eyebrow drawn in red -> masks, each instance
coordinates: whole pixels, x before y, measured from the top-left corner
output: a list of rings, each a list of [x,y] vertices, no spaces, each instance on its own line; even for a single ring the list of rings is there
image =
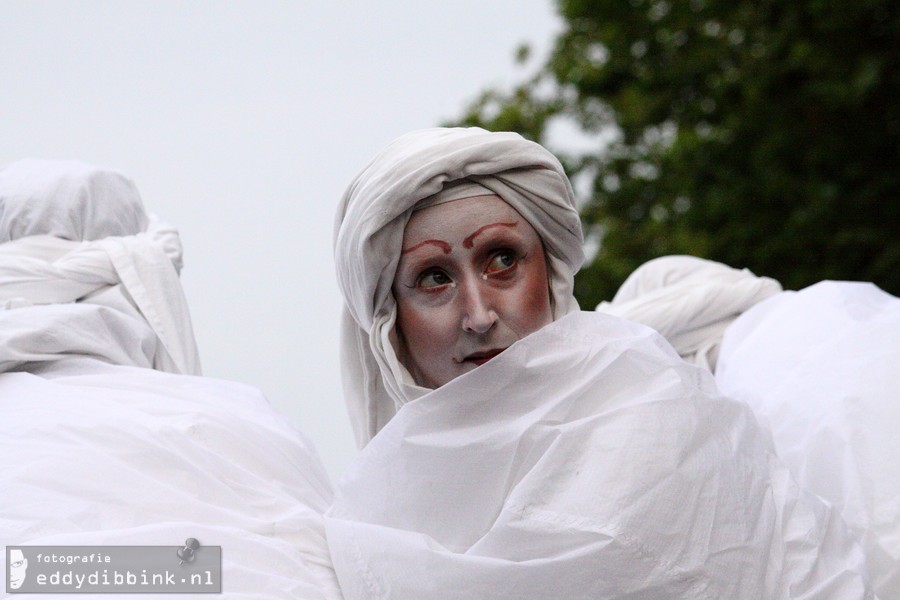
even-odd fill
[[[421,247],[427,244],[435,245],[441,249],[445,254],[449,254],[451,252],[451,248],[449,244],[445,242],[438,240],[426,240],[409,248],[405,249],[401,251],[401,255],[404,255]]]
[[[518,224],[518,220],[517,222],[505,223],[500,222],[486,225],[481,227],[472,234],[464,239],[463,246],[468,249],[472,248],[474,244],[473,243],[474,238],[486,230],[490,228],[501,226],[506,227],[516,227]]]

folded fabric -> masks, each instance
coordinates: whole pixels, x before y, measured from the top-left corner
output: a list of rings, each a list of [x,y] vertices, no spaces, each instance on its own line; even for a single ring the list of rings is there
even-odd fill
[[[207,546],[222,546],[223,592],[227,598],[282,598],[340,599],[340,593],[331,565],[321,516],[333,497],[327,474],[310,443],[273,411],[259,391],[238,383],[164,373],[149,369],[118,366],[84,358],[52,361],[35,367],[33,373],[0,373],[0,438],[5,442],[0,457],[0,545],[177,545],[190,536]],[[5,582],[5,560],[0,575]]]
[[[200,363],[187,305],[178,277],[182,251],[176,229],[146,215],[134,185],[119,173],[73,161],[24,160],[0,168],[0,277],[0,372],[30,363],[53,360],[78,355],[126,361],[118,364],[145,366],[176,373],[200,374]]]
[[[876,593],[883,598],[900,598],[900,434],[900,300],[867,283],[823,282],[797,292],[784,292],[754,307],[730,326],[723,341],[716,378],[722,392],[747,403],[771,433],[776,450],[801,485],[831,503],[862,541]]]
[[[334,566],[346,598],[517,598],[521,599],[576,598],[871,598],[861,549],[837,514],[797,486],[771,450],[751,411],[744,404],[719,396],[709,372],[684,363],[660,336],[646,327],[597,313],[572,313],[518,342],[493,360],[403,407],[362,452],[343,479],[325,523]]]
[[[222,546],[223,592],[230,598],[341,598],[325,541],[322,516],[333,494],[322,464],[309,443],[275,414],[258,391],[239,384],[181,375],[199,373],[200,366],[185,298],[178,277],[182,249],[175,229],[147,216],[132,183],[118,173],[70,161],[19,161],[0,170],[0,437],[5,442],[0,458],[0,545],[175,545],[192,536],[206,546]]]
[[[747,269],[740,270],[715,262],[691,256],[666,256],[649,261],[634,271],[622,285],[611,302],[602,302],[595,310],[648,325],[662,334],[685,360],[714,372],[722,337],[730,324],[745,311],[756,304],[781,291],[781,285],[774,279],[756,276]]]

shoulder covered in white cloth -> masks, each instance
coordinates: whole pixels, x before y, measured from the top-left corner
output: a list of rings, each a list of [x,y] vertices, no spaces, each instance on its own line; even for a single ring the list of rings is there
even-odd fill
[[[85,358],[48,362],[31,373],[0,373],[0,438],[5,442],[0,457],[0,511],[0,545],[178,545],[187,537],[195,537],[205,546],[223,546],[223,590],[228,598],[340,598],[327,549],[321,516],[333,497],[329,480],[312,445],[273,411],[259,390],[233,382],[164,373],[146,368],[116,366]]]
[[[685,364],[659,335],[646,327],[597,313],[573,313],[516,343],[492,361],[403,406],[366,448],[341,483],[326,524],[332,558],[346,598],[757,598],[870,598],[861,549],[827,506],[798,488],[771,450],[748,407],[718,395],[708,371]]]

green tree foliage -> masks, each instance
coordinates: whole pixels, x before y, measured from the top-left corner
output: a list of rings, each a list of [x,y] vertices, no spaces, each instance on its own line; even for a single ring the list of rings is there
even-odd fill
[[[627,275],[646,260],[666,254],[694,254],[777,278],[791,290],[825,279],[869,280],[897,295],[900,290],[900,1],[885,0],[559,0],[559,10],[566,24],[549,59],[532,78],[510,92],[487,90],[470,107],[460,123],[496,130],[515,130],[556,150],[574,180],[587,183],[582,214],[586,231],[599,242],[599,251],[576,279],[576,294],[585,309],[611,297]],[[593,150],[565,152],[565,146],[550,139],[555,121],[569,121],[597,141]],[[612,143],[600,143],[612,126],[618,131]],[[520,62],[529,59],[527,47],[516,52]]]

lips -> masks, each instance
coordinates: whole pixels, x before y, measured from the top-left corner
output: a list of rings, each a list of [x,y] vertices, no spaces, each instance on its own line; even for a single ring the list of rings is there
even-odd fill
[[[501,348],[499,349],[493,349],[485,351],[473,353],[465,357],[462,362],[471,363],[479,366],[487,362],[505,350],[505,348]]]

